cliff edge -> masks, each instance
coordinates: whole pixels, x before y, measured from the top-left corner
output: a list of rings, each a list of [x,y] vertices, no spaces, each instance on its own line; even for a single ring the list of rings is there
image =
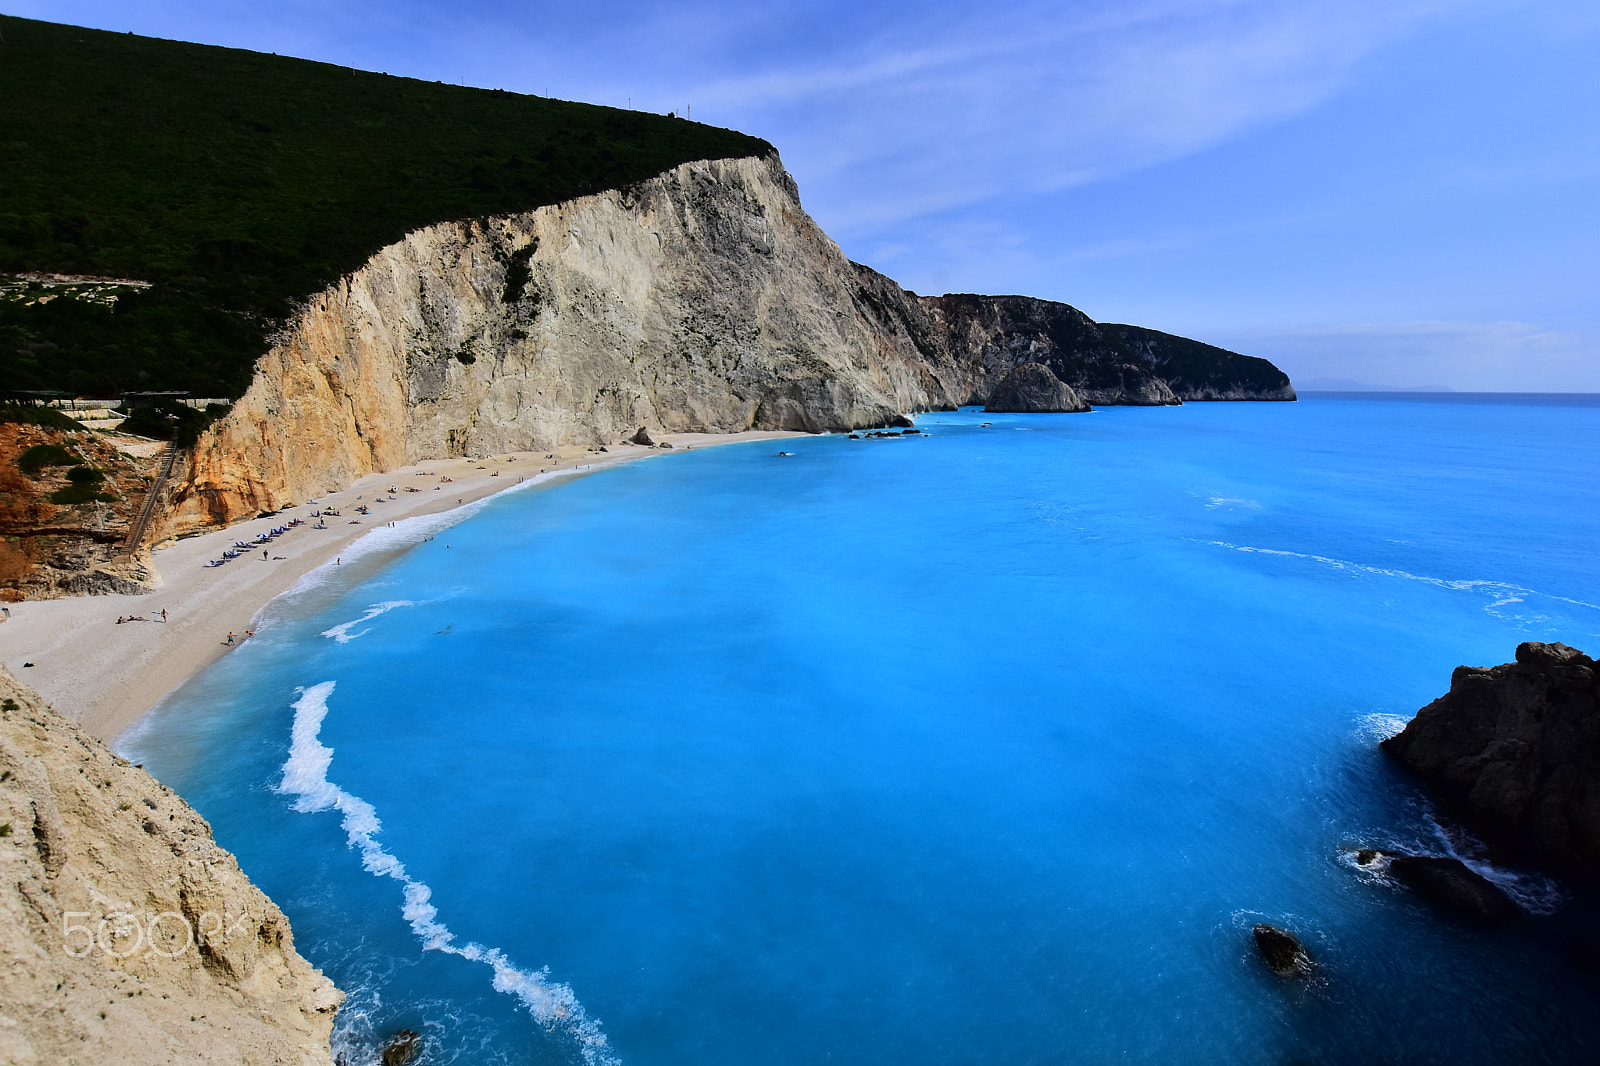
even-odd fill
[[[1381,748],[1431,786],[1447,808],[1509,857],[1600,879],[1600,693],[1594,660],[1567,645],[1529,642],[1518,645],[1514,662],[1489,668],[1461,666],[1454,671],[1449,692],[1420,710],[1402,732],[1382,742]]]
[[[67,721],[0,667],[0,910],[0,954],[0,1062],[19,1066],[105,1063],[330,1064],[329,1033],[343,993],[295,952],[288,923],[278,908],[247,880],[231,854],[214,844],[209,825],[183,800]]]

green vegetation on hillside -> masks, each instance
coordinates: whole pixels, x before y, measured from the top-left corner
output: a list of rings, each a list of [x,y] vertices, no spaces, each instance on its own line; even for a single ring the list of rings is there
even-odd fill
[[[61,388],[88,395],[165,388],[236,398],[249,383],[252,365],[295,305],[409,231],[433,223],[524,210],[642,181],[686,161],[770,152],[766,141],[680,119],[395,77],[289,58],[0,16],[0,274],[57,273],[150,281],[150,289],[117,290],[115,303],[63,296],[49,301],[0,300],[0,388]]]
[[[45,467],[74,466],[82,462],[81,458],[60,445],[52,443],[42,443],[30,447],[17,459],[17,467],[31,478],[38,478]]]

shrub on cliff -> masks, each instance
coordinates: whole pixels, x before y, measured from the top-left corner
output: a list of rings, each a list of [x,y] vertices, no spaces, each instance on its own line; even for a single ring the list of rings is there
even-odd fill
[[[102,471],[86,465],[78,465],[68,471],[69,485],[50,494],[49,498],[51,502],[61,505],[71,505],[94,501],[107,502],[114,502],[115,497],[101,491],[100,487],[106,477]]]
[[[49,467],[72,466],[81,462],[81,458],[60,445],[52,443],[41,443],[28,448],[17,460],[17,467],[31,478],[38,478],[43,470]]]

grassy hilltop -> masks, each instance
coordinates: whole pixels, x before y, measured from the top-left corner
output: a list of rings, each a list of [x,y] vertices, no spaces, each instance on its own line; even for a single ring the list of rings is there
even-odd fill
[[[253,364],[296,300],[315,292],[410,230],[433,223],[524,210],[641,181],[688,160],[764,154],[768,143],[739,133],[650,114],[396,77],[284,57],[0,16],[0,275],[32,271],[141,279],[152,287],[118,290],[114,305],[79,294],[28,304],[43,291],[14,285],[0,292],[0,388],[58,388],[82,393],[175,388],[236,398],[248,384]]]

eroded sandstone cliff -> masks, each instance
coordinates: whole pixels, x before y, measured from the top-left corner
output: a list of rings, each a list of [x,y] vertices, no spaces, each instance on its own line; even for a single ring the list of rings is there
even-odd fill
[[[330,1064],[329,1034],[342,993],[295,952],[288,923],[278,908],[247,880],[231,854],[214,844],[209,826],[182,799],[78,729],[0,667],[0,931],[0,1062],[21,1066],[113,1063]]]

